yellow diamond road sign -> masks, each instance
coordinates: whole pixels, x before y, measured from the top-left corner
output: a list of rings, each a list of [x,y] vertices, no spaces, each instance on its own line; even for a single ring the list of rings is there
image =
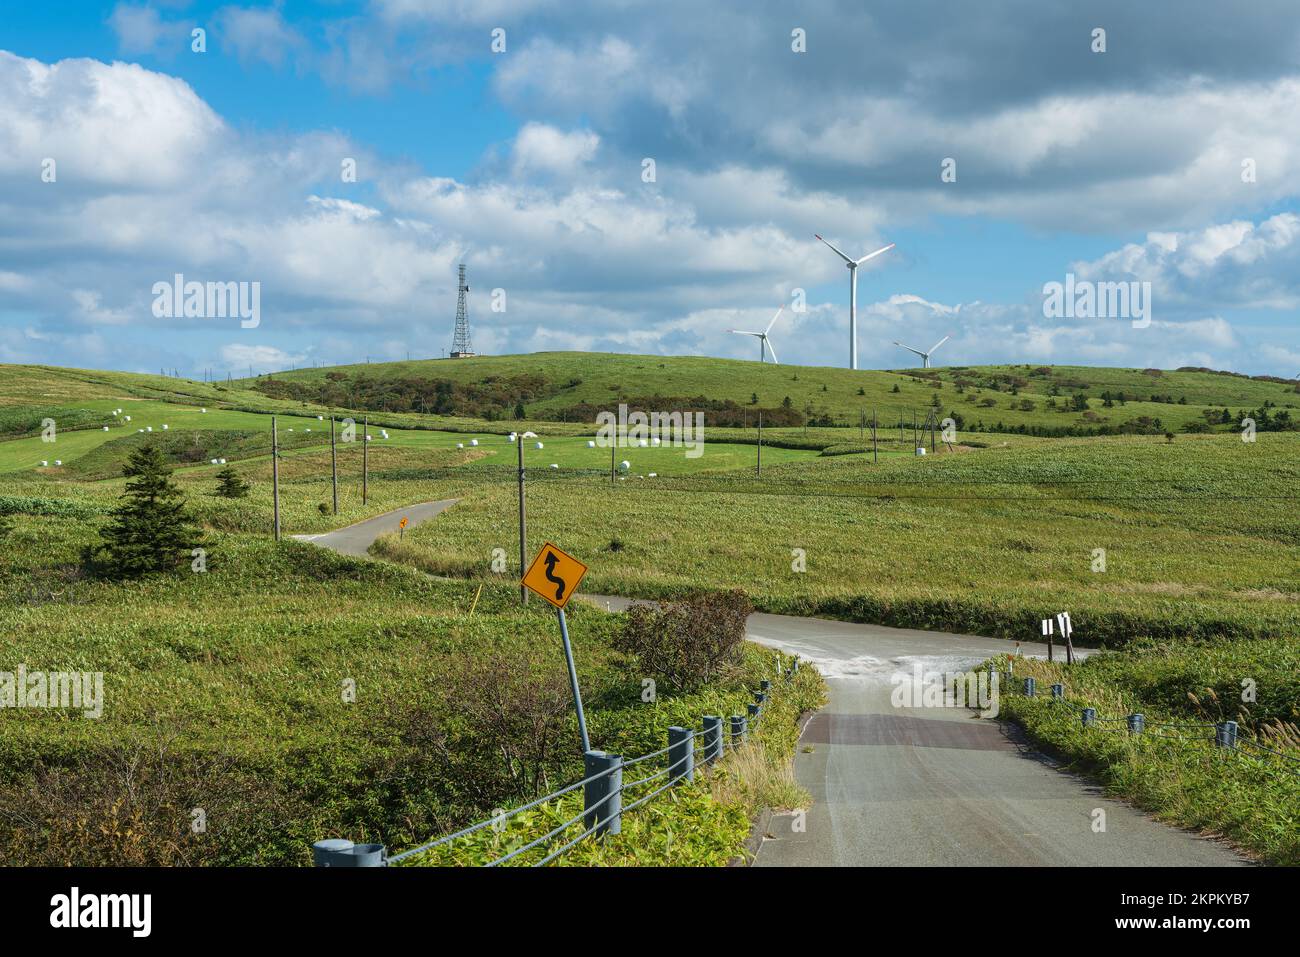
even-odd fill
[[[564,608],[587,572],[588,566],[547,541],[540,550],[521,581],[522,584],[558,608]]]

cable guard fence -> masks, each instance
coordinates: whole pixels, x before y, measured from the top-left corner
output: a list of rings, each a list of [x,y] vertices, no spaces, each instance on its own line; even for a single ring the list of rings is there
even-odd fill
[[[1252,738],[1241,736],[1238,721],[1228,720],[1217,722],[1180,722],[1148,721],[1144,713],[1136,712],[1121,716],[1099,716],[1094,707],[1075,705],[1079,709],[1081,726],[1085,729],[1099,733],[1113,733],[1187,743],[1213,744],[1218,751],[1262,762],[1267,766],[1294,773],[1300,773],[1300,757],[1274,749]],[[1007,692],[1030,698],[1040,698],[1035,678],[1029,675],[1016,683],[1012,670],[1000,671],[1000,683]],[[1063,683],[1050,685],[1051,697],[1047,699],[1052,706],[1067,705]]]
[[[416,847],[391,855],[381,844],[357,844],[341,839],[320,840],[312,846],[315,866],[332,867],[386,866],[397,864],[491,828],[501,833],[510,820],[581,790],[584,796],[582,810],[539,835],[483,864],[490,868],[514,862],[532,851],[546,851],[532,866],[545,866],[586,839],[596,835],[621,833],[622,816],[635,810],[676,785],[693,781],[697,767],[709,767],[743,745],[761,724],[770,695],[771,682],[764,680],[744,715],[729,715],[726,728],[720,715],[703,715],[700,728],[669,727],[667,747],[632,758],[594,750],[584,753],[586,777],[536,799]],[[800,669],[797,658],[783,672],[784,680],[791,681]],[[624,771],[635,767],[640,777],[624,782]],[[580,825],[583,829],[575,836],[559,843],[570,829]],[[652,763],[663,760],[664,766],[652,771]]]

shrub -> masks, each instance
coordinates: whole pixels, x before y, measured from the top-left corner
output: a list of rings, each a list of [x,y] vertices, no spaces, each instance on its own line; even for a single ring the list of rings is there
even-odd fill
[[[743,591],[733,590],[719,593],[696,593],[676,602],[666,604],[659,610],[638,604],[629,609],[624,630],[613,642],[616,649],[636,656],[645,671],[658,682],[679,691],[693,691],[738,665],[746,620],[753,608]]]
[[[250,484],[242,480],[231,466],[228,466],[217,475],[219,482],[215,493],[219,496],[230,499],[242,498],[247,496],[250,488]]]

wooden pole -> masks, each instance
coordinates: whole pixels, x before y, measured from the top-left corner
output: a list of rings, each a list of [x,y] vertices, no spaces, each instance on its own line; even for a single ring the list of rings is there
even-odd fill
[[[333,514],[338,515],[337,465],[336,454],[335,429],[335,419],[331,415],[331,454],[332,476],[333,498]]]
[[[758,414],[758,432],[757,461],[756,472],[758,476],[761,476],[761,463],[762,441],[762,414],[760,410]]]
[[[873,408],[873,464],[878,464],[878,449],[877,426],[877,417],[876,412]]]
[[[278,473],[278,434],[276,417],[272,415],[273,465],[273,503],[274,525],[274,539],[280,542],[281,534],[279,504]]]
[[[367,504],[368,498],[368,445],[369,441],[368,426],[368,415],[363,420],[363,506]]]
[[[518,498],[520,579],[522,579],[527,568],[526,561],[526,526],[525,493],[524,489],[525,477],[523,450],[524,437],[521,433],[515,437],[518,448]],[[520,584],[521,604],[527,605],[528,601],[527,587]]]

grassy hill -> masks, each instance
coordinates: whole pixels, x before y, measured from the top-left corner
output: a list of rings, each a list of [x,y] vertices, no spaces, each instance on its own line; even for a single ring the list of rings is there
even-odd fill
[[[429,360],[298,370],[234,383],[240,388],[275,396],[365,406],[384,411],[443,411],[434,382],[445,382],[442,396],[473,415],[513,417],[514,404],[522,402],[529,418],[591,422],[594,409],[616,409],[620,400],[654,409],[699,399],[735,404],[751,425],[762,408],[768,425],[782,424],[782,416],[829,425],[856,426],[874,411],[883,425],[925,417],[929,409],[958,413],[972,431],[1015,428],[1113,430],[1146,417],[1173,431],[1204,421],[1205,409],[1240,411],[1272,404],[1283,409],[1300,409],[1300,383],[1200,371],[1171,371],[1052,366],[957,367],[886,371],[790,366],[701,357],[667,357],[590,353],[542,353],[463,360]],[[717,409],[711,420],[718,424],[733,411]],[[1087,399],[1087,409],[1073,407],[1075,395]]]
[[[693,358],[546,354],[343,367],[216,383],[90,370],[0,365],[0,625],[28,667],[105,670],[111,707],[100,723],[29,711],[6,712],[0,795],[0,857],[25,863],[288,862],[304,860],[306,843],[327,832],[407,844],[536,793],[535,783],[511,778],[473,783],[465,772],[485,762],[464,724],[466,669],[477,656],[509,655],[515,673],[565,682],[560,662],[534,654],[551,640],[546,612],[513,607],[513,568],[492,571],[494,549],[514,555],[517,449],[503,433],[532,427],[545,448],[527,447],[530,541],[555,540],[590,562],[589,589],[667,597],[692,588],[740,588],[769,610],[1034,639],[1040,617],[1070,610],[1080,644],[1206,648],[1165,682],[1169,702],[1239,674],[1231,664],[1294,649],[1300,633],[1300,533],[1294,499],[1300,483],[1300,432],[1265,432],[1245,444],[1230,423],[1214,422],[1215,435],[1163,434],[1208,421],[1202,411],[1296,408],[1294,384],[1197,371],[998,367],[865,373]],[[122,494],[125,456],[145,444],[161,449],[213,547],[209,572],[128,584],[89,580],[77,559]],[[577,613],[573,629],[600,739],[648,750],[669,719],[736,705],[764,662],[753,657],[734,683],[641,710],[635,665],[612,652],[610,622]],[[282,523],[287,533],[315,533],[428,499],[458,498],[455,509],[374,549],[407,569],[335,559],[295,542],[271,543],[270,412],[279,418]],[[624,479],[609,481],[610,449],[588,447],[595,410],[616,407],[620,395],[661,410],[706,405],[706,453],[694,459],[666,446],[615,450],[632,465]],[[699,796],[660,823],[707,843],[674,842],[676,862],[725,859],[745,822],[736,805],[720,808]],[[957,445],[914,456],[911,414],[923,416],[937,395],[941,412],[965,418]],[[369,415],[373,443],[339,444],[339,514],[333,514],[327,418]],[[1029,431],[1102,430],[1149,412],[1162,434],[1076,437],[1033,436]],[[253,487],[246,499],[218,498],[213,458],[226,458]],[[1291,685],[1267,691],[1271,721],[1293,721],[1300,710]],[[751,417],[759,407],[787,424],[765,430],[761,477]],[[185,827],[191,807],[207,806],[216,837],[196,839]],[[365,692],[353,709],[339,708],[337,685],[351,676]],[[567,750],[545,766],[551,783],[579,772]],[[859,413],[875,408],[881,424],[878,461]],[[1241,840],[1285,858],[1278,842],[1246,829]],[[361,504],[361,449],[369,448],[369,502]],[[42,441],[43,419],[57,421],[57,442]],[[418,569],[472,581],[431,582]],[[479,583],[486,586],[475,615],[467,610]],[[803,549],[807,570],[793,570],[793,549]],[[1106,570],[1094,570],[1095,549],[1106,550]]]

